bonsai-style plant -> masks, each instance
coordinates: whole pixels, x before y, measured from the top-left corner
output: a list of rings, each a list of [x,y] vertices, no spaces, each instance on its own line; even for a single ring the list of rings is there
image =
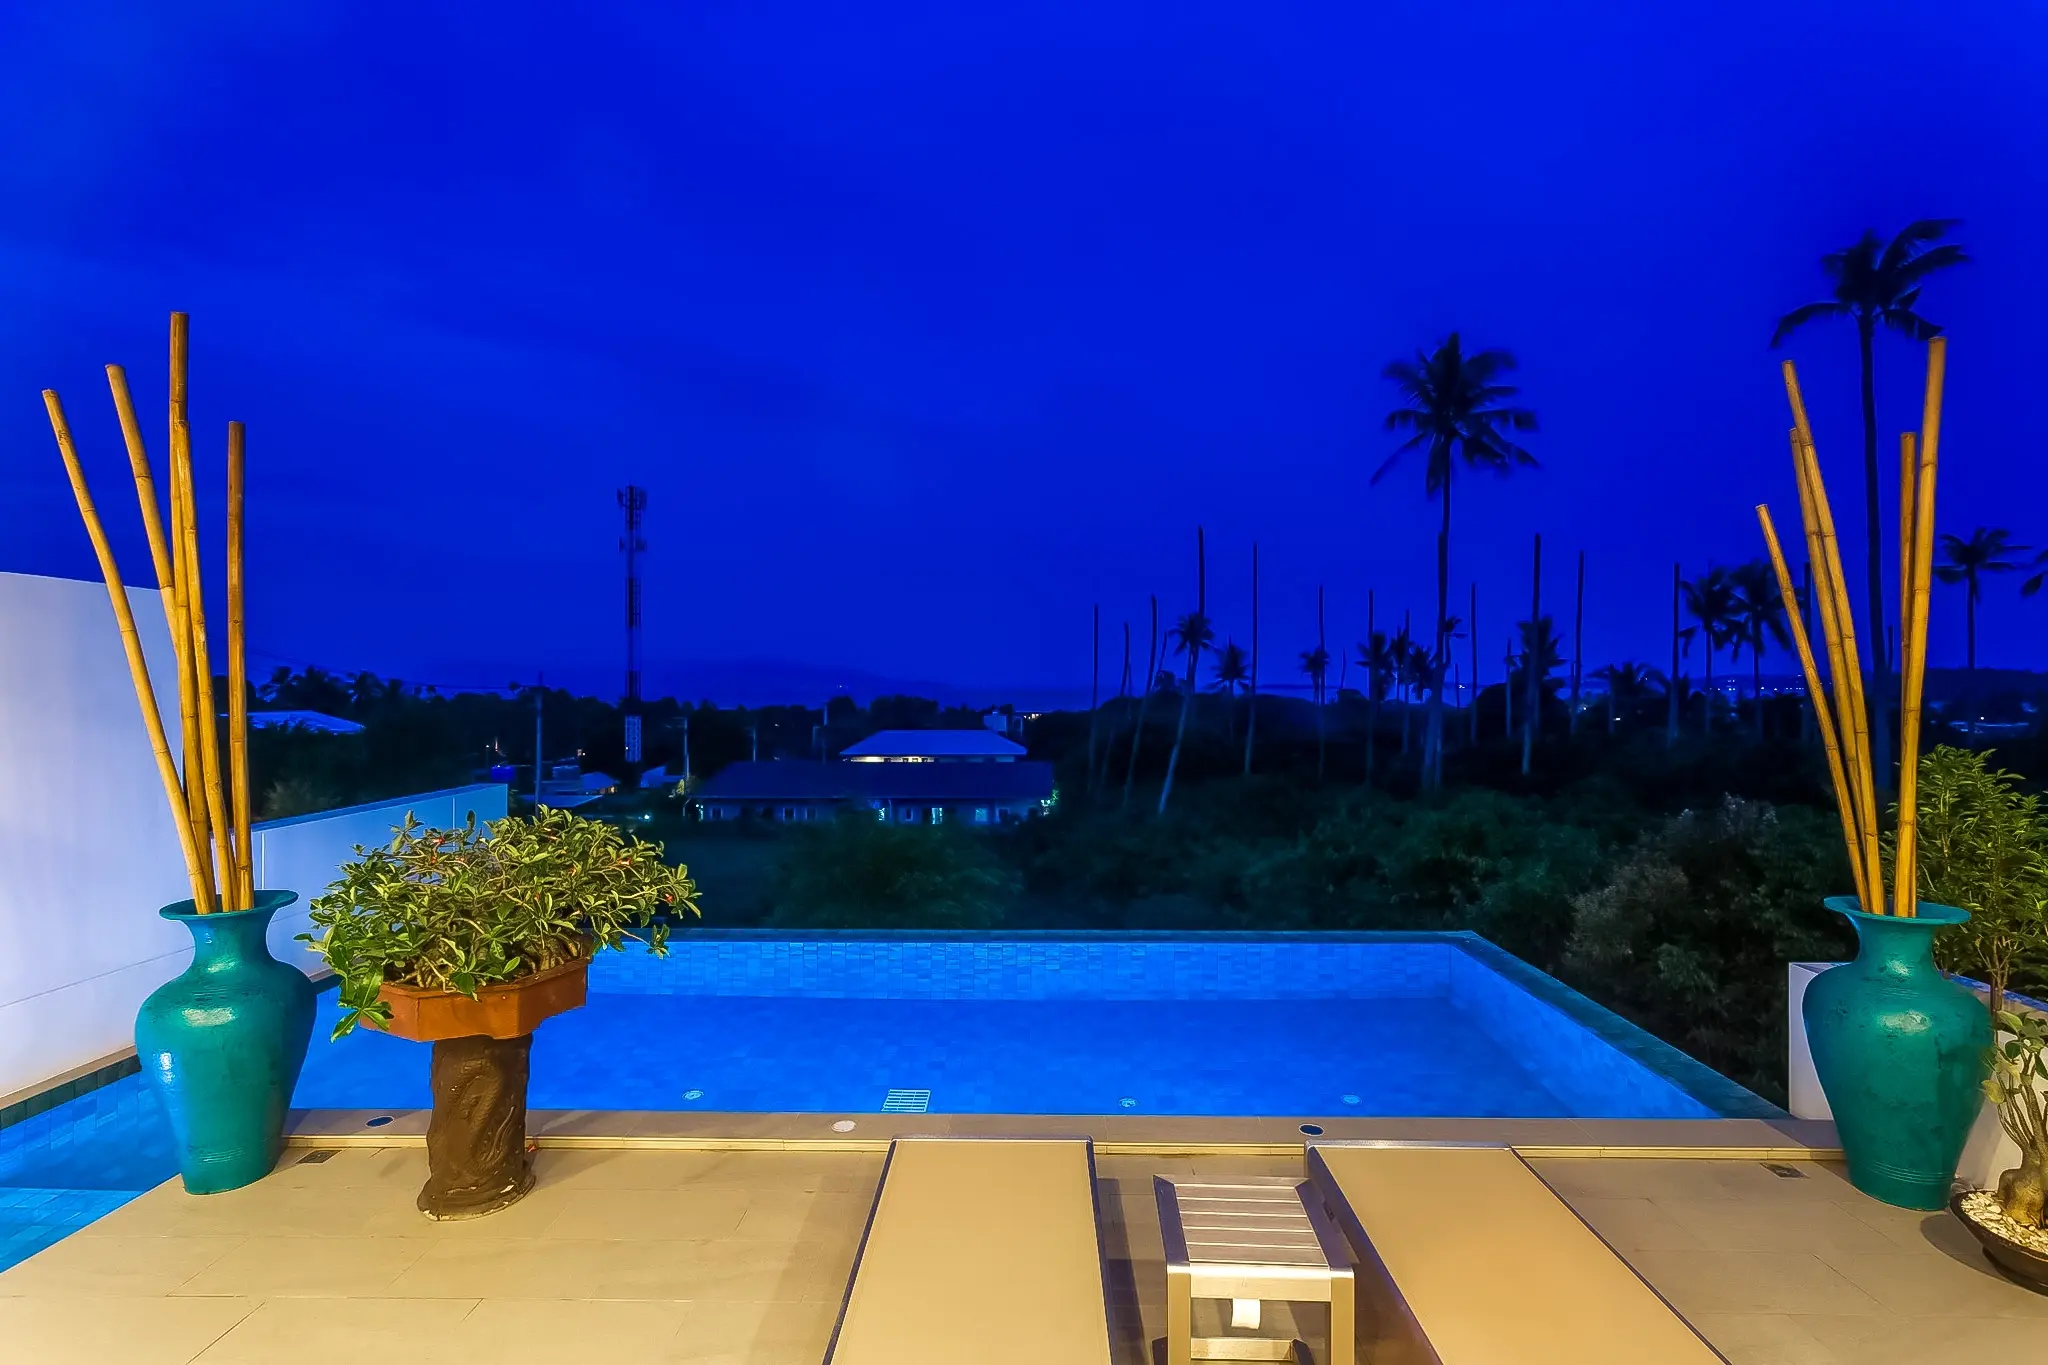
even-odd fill
[[[2018,1150],[2021,1164],[2000,1174],[1996,1190],[1965,1191],[1952,1198],[1952,1206],[2000,1268],[2035,1285],[2048,1288],[2048,1231],[2043,1231],[2044,1201],[2048,1201],[2048,1101],[2040,1083],[2048,1081],[2042,1017],[2023,1009],[2009,1009],[2007,990],[2016,967],[2036,965],[2048,944],[2048,819],[2035,796],[2018,791],[2014,775],[1990,766],[1990,755],[1941,746],[1922,760],[1919,820],[1922,841],[1920,879],[1923,896],[1968,910],[1971,919],[1942,932],[1935,947],[1943,967],[1983,978],[1997,1039],[1987,1054],[1989,1072],[1982,1093],[1997,1109],[2001,1129]]]
[[[2002,1172],[1996,1193],[1997,1209],[2014,1224],[2038,1231],[2044,1227],[2044,1210],[2048,1210],[2048,1096],[2043,1095],[2042,1082],[2048,1082],[2048,1066],[2042,1058],[2048,1038],[2039,1015],[2002,1010],[1997,1016],[1997,1025],[2006,1038],[1992,1053],[1991,1074],[1985,1083],[1986,1097],[1999,1107],[2000,1126],[2021,1153],[2021,1166]],[[2037,1238],[2038,1249],[2048,1254],[2048,1234]]]
[[[360,1024],[435,1045],[430,1076],[435,1106],[428,1131],[429,1177],[417,1205],[432,1218],[475,1217],[506,1207],[532,1188],[532,1171],[525,1147],[526,1092],[532,1031],[543,1019],[585,1003],[587,966],[593,953],[640,940],[656,955],[666,954],[667,913],[700,913],[688,869],[664,863],[661,845],[627,838],[609,824],[541,806],[534,816],[500,818],[480,830],[473,816],[459,829],[430,829],[409,817],[382,849],[359,848],[328,891],[310,903],[317,934],[300,934],[342,978],[336,1040]]]

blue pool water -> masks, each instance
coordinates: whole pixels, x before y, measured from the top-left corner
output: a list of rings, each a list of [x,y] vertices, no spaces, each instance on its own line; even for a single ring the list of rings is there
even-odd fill
[[[22,1260],[177,1173],[168,1126],[156,1101],[137,1074],[0,1130],[0,1270]]]
[[[535,1108],[877,1113],[895,1092],[914,1092],[931,1112],[1218,1115],[1707,1118],[1727,1107],[1685,1081],[1714,1076],[1482,941],[1460,935],[1020,938],[845,936],[796,940],[768,935],[694,934],[677,942],[669,959],[611,954],[593,966],[589,1005],[552,1021],[535,1036],[530,1102]],[[303,1108],[425,1107],[428,1049],[361,1030],[335,1045],[324,1041],[336,1007],[328,995],[295,1103]]]
[[[698,933],[679,939],[669,959],[618,953],[593,964],[589,1005],[551,1021],[535,1036],[530,1104],[539,1108],[871,1113],[892,1110],[1077,1114],[1694,1118],[1779,1115],[1775,1108],[1471,935],[948,936],[840,935],[794,939],[761,933]],[[134,1075],[0,1130],[0,1270],[177,1174],[167,1126],[153,1094]],[[427,1105],[428,1048],[363,1031],[329,1044],[336,996],[327,990],[295,1104],[303,1108],[413,1108]]]

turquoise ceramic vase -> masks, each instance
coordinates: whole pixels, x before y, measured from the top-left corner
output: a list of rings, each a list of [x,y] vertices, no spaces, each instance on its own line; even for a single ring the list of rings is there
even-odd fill
[[[1967,911],[1922,902],[1913,918],[1865,913],[1854,897],[1831,897],[1825,904],[1851,921],[1860,939],[1856,959],[1817,975],[1805,990],[1802,1012],[1815,1069],[1832,1111],[1854,1186],[1897,1207],[1931,1211],[1945,1207],[1961,1152],[1984,1100],[1980,1088],[1992,1039],[1987,1007],[1973,993],[1946,977],[1933,961],[1935,932],[1968,920]]]
[[[272,957],[265,938],[272,915],[298,898],[292,891],[257,891],[254,909],[200,915],[189,900],[166,907],[158,913],[189,928],[196,944],[190,967],[147,997],[136,1019],[136,1043],[142,1068],[163,1103],[172,1128],[185,1189],[192,1194],[220,1193],[252,1183],[270,1173],[282,1151],[285,1116],[306,1053],[315,1012],[315,990],[304,974]]]

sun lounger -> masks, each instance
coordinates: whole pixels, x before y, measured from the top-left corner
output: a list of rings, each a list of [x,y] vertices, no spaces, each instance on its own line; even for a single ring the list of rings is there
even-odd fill
[[[1382,1144],[1313,1144],[1308,1149],[1309,1174],[1360,1262],[1360,1296],[1380,1310],[1372,1334],[1389,1341],[1383,1355],[1450,1365],[1713,1365],[1725,1361],[1512,1151],[1503,1147]],[[1389,1314],[1406,1316],[1406,1325],[1387,1321]],[[1405,1336],[1412,1349],[1397,1349]]]
[[[1085,1139],[901,1138],[892,1143],[826,1361],[841,1365],[1107,1365],[1110,1343],[1091,1144]]]

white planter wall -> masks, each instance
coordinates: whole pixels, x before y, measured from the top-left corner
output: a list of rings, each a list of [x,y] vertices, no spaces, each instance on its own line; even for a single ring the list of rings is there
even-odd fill
[[[1820,963],[1792,963],[1788,965],[1788,1108],[1795,1117],[1805,1119],[1832,1119],[1832,1114],[1815,1072],[1801,1010],[1806,986],[1821,972],[1836,964]],[[1957,1174],[1978,1188],[1994,1187],[2000,1173],[2019,1164],[2018,1148],[2000,1130],[1995,1106],[1986,1103],[1980,1113],[1967,1144]]]
[[[189,896],[176,836],[136,702],[105,587],[94,582],[0,573],[0,1101],[19,1096],[67,1073],[112,1058],[131,1046],[134,1014],[148,993],[187,965],[192,941],[185,928],[158,918],[156,908]],[[481,820],[505,814],[506,787],[488,784],[256,826],[252,842],[259,887],[299,891],[300,902],[274,920],[270,940],[278,956],[311,972],[319,963],[291,938],[306,928],[305,899],[325,888],[355,844],[381,842],[408,809],[430,824],[453,824],[473,809]],[[174,677],[169,635],[157,593],[133,588],[128,593],[153,676]],[[167,691],[157,697],[176,751],[175,697]]]

